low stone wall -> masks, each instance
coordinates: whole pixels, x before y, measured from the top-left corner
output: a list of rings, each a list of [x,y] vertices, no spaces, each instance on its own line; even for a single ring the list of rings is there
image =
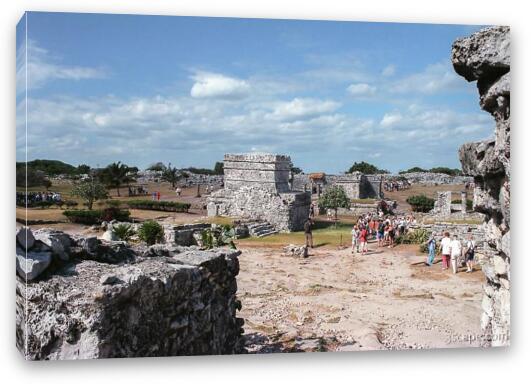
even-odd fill
[[[402,177],[408,180],[410,184],[420,184],[432,186],[435,185],[443,185],[448,184],[452,185],[459,184],[473,183],[473,177],[467,176],[452,176],[442,173],[420,172],[413,172],[409,173],[405,173],[397,175],[386,174],[382,175],[384,181]]]
[[[194,233],[201,233],[202,231],[211,227],[211,224],[197,223],[199,224],[164,225],[164,234],[165,242],[169,244],[185,246],[197,245],[196,241],[194,237]]]
[[[377,214],[377,203],[372,203],[368,204],[362,203],[352,203],[350,209],[342,208],[338,208],[338,215],[347,216],[358,216],[370,213]]]
[[[90,247],[85,238],[70,238],[71,246],[69,261],[62,260],[51,246],[43,251],[43,243],[38,243],[39,251],[53,254],[51,264],[30,282],[16,273],[16,344],[27,360],[57,359],[90,359],[94,358],[229,354],[245,352],[242,344],[243,320],[235,316],[242,304],[236,298],[239,251],[226,249],[202,251],[195,248],[173,247],[158,245],[147,248],[127,248],[132,259],[113,259],[114,263],[103,262],[106,247],[113,247],[92,238]],[[99,250],[91,260],[82,256],[89,247]]]
[[[482,224],[458,224],[452,223],[438,222],[431,224],[409,224],[409,231],[413,231],[419,229],[424,229],[430,233],[436,232],[435,240],[439,241],[443,238],[444,232],[449,232],[451,236],[457,234],[459,240],[463,241],[463,242],[467,240],[470,233],[476,244],[476,251],[486,253],[485,242],[485,226]]]

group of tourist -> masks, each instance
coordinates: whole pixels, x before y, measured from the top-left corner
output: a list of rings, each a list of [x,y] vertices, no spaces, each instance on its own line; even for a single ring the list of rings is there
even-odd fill
[[[353,227],[351,232],[352,238],[352,252],[362,253],[368,253],[368,239],[376,239],[377,243],[377,247],[385,247],[392,248],[395,244],[395,239],[399,236],[403,235],[408,229],[411,224],[416,224],[416,219],[411,215],[396,217],[388,216],[384,217],[382,213],[376,215],[368,213],[359,217],[357,222]]]
[[[453,274],[457,273],[459,264],[463,262],[465,263],[467,268],[466,272],[469,273],[473,271],[476,244],[471,235],[469,233],[464,249],[461,242],[456,234],[454,234],[452,239],[449,232],[445,232],[440,242],[439,247],[442,259],[442,269],[445,270],[449,268],[451,263]],[[428,248],[427,266],[431,266],[434,262],[437,245],[436,234],[434,231],[427,242]]]
[[[62,201],[61,194],[56,192],[16,192],[16,205],[19,206],[26,206],[26,205],[30,206],[42,202],[57,203]]]
[[[389,180],[384,182],[383,185],[384,190],[388,192],[404,190],[409,188],[410,184],[407,179],[402,179],[398,180]]]

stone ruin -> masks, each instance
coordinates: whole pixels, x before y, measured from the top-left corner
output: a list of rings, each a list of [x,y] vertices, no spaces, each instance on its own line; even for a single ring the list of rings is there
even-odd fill
[[[16,344],[27,360],[70,359],[222,354],[244,353],[242,333],[243,319],[235,316],[242,305],[236,297],[239,251],[222,248],[204,252],[195,247],[182,247],[171,244],[131,247],[122,242],[106,242],[93,237],[70,236],[65,233],[46,229],[32,232],[23,228],[17,233],[16,322]]]
[[[318,197],[328,188],[335,186],[341,186],[345,191],[347,195],[350,199],[383,198],[382,179],[382,175],[365,175],[359,172],[339,175],[321,173],[300,174],[294,175],[293,180],[294,188],[301,190],[308,190]]]
[[[292,189],[292,163],[289,156],[273,154],[249,153],[247,154],[225,154],[224,159],[224,188],[211,194],[207,200],[207,208],[208,216],[223,216],[266,221],[278,231],[295,231],[303,229],[304,222],[308,218],[311,199],[311,193]]]
[[[452,191],[441,191],[436,193],[436,196],[433,210],[430,211],[430,214],[445,218],[448,218],[453,215],[457,213],[464,217],[467,213],[467,192],[462,190],[461,194],[460,203],[456,204],[452,202]]]
[[[485,141],[465,144],[460,148],[459,153],[464,173],[474,177],[474,209],[486,215],[485,234],[487,248],[491,251],[481,267],[486,277],[485,292],[483,303],[482,326],[490,340],[488,344],[496,346],[508,345],[510,338],[510,184],[511,174],[510,151],[510,27],[491,27],[480,31],[468,37],[456,40],[452,47],[452,60],[455,71],[469,81],[477,81],[481,108],[492,115],[496,123],[494,138]]]

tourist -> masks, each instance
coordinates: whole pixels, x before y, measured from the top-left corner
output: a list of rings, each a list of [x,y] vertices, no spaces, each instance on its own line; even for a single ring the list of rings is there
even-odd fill
[[[156,191],[155,193],[154,191],[152,194],[152,200],[155,201],[156,201],[157,195]]]
[[[445,270],[449,268],[449,263],[451,251],[451,245],[450,247],[451,242],[450,235],[447,231],[446,233],[445,231],[443,239],[441,240],[440,247],[442,259],[442,269]]]
[[[363,254],[368,252],[367,242],[369,234],[367,227],[368,226],[363,226],[359,233],[359,243],[362,255]]]
[[[310,219],[313,219],[315,215],[315,207],[314,203],[311,203],[310,207],[309,216]]]
[[[351,253],[354,253],[354,249],[356,249],[356,253],[359,253],[359,230],[357,225],[354,225],[352,231],[351,230],[352,240],[352,246]]]
[[[456,234],[450,244],[451,252],[451,261],[453,273],[456,274],[458,271],[458,263],[459,259],[461,256],[462,252],[462,248],[461,243],[458,239],[458,238],[457,234]]]
[[[387,229],[389,242],[388,248],[392,248],[394,246],[395,232],[395,227],[394,227],[392,222],[390,221]]]
[[[377,246],[379,247],[383,246],[384,236],[385,226],[382,220],[380,220],[382,219],[378,220],[377,233]]]
[[[181,188],[177,187],[175,190],[175,192],[177,196],[178,197],[182,196],[181,195],[181,191],[182,192]]]
[[[467,270],[466,272],[469,273],[473,272],[473,268],[475,253],[475,247],[476,245],[472,238],[472,234],[468,234],[468,239],[466,244],[465,255]]]
[[[313,242],[312,229],[313,223],[312,219],[309,219],[305,222],[304,227],[305,237],[306,247],[314,248],[313,247]]]
[[[436,234],[434,231],[427,242],[428,254],[427,261],[427,265],[430,266],[433,264],[435,258],[436,242],[436,237],[435,239]]]
[[[157,191],[156,196],[157,194],[156,198],[157,196],[157,201],[160,201],[160,197],[161,197],[160,191]]]

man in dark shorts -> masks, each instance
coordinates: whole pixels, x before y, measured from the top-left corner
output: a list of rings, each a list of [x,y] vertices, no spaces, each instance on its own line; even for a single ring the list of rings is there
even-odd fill
[[[314,248],[313,247],[313,238],[312,233],[313,221],[309,218],[304,224],[305,239],[306,243],[306,247]]]

